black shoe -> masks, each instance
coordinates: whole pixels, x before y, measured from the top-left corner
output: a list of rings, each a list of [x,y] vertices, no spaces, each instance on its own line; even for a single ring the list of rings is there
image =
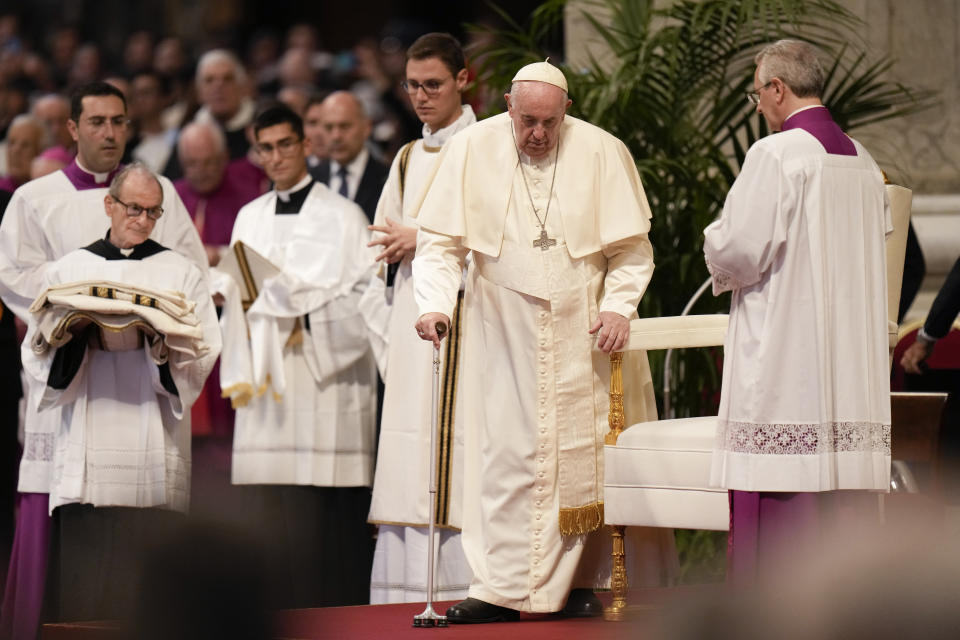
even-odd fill
[[[564,616],[573,617],[595,617],[603,614],[603,606],[600,600],[591,589],[581,588],[576,588],[571,590],[567,602],[561,612]]]
[[[467,599],[449,608],[446,613],[448,623],[463,624],[499,622],[506,622],[519,620],[519,612],[515,610],[488,603],[478,599],[468,597]]]

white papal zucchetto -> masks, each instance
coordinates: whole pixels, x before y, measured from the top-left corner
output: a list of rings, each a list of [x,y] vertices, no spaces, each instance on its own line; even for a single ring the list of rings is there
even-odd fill
[[[563,91],[568,92],[568,87],[566,79],[561,70],[549,63],[549,57],[543,62],[537,62],[526,65],[519,70],[513,78],[511,82],[528,81],[535,81],[550,84],[561,88]]]

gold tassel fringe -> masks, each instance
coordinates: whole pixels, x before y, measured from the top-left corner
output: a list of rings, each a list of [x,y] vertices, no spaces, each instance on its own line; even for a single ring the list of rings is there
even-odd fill
[[[246,406],[253,397],[254,394],[252,385],[245,383],[239,383],[221,390],[221,398],[230,398],[231,406],[234,409]]]
[[[584,506],[572,508],[561,508],[559,512],[559,527],[562,535],[582,535],[599,529],[604,520],[604,505],[601,501]]]

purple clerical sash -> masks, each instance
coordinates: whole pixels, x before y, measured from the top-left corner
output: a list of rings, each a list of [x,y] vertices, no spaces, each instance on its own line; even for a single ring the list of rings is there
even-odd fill
[[[856,156],[857,152],[854,143],[850,139],[833,120],[828,110],[824,107],[818,106],[795,113],[785,120],[781,128],[782,131],[799,128],[813,135],[821,144],[828,154]]]

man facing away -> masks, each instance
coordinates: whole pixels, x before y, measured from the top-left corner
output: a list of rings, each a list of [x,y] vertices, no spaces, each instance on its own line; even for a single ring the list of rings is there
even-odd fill
[[[575,616],[600,615],[601,605],[591,590],[598,576],[582,558],[590,535],[602,526],[602,440],[606,425],[609,362],[603,353],[622,347],[629,333],[629,324],[654,268],[648,235],[650,212],[633,160],[623,143],[601,129],[567,115],[567,82],[560,70],[546,62],[524,66],[516,75],[507,99],[508,112],[473,125],[447,142],[416,218],[420,226],[413,270],[415,297],[421,314],[416,326],[422,338],[440,346],[437,323],[451,326],[465,255],[473,251],[463,306],[464,491],[463,548],[474,575],[466,600],[447,610],[450,622],[463,623],[515,620],[521,611],[566,613]],[[648,377],[646,389],[637,396],[646,401],[646,415],[656,415]]]
[[[265,280],[249,310],[235,314],[237,292],[225,290],[224,330],[227,344],[221,364],[221,385],[237,406],[232,459],[232,484],[247,486],[247,506],[254,527],[263,535],[274,570],[273,606],[294,607],[358,604],[367,603],[373,543],[366,520],[373,470],[376,368],[357,303],[371,276],[374,252],[366,246],[370,236],[360,207],[318,183],[307,172],[306,158],[310,151],[300,117],[284,105],[268,108],[255,118],[256,149],[275,188],[242,208],[234,226],[231,244],[242,243],[270,261],[281,272]],[[250,352],[250,365],[235,365],[226,359],[231,349]]]
[[[142,164],[133,164],[119,171],[102,203],[111,224],[104,238],[66,255],[44,269],[45,292],[30,309],[33,315],[21,355],[30,385],[30,409],[43,411],[59,405],[59,423],[52,436],[53,462],[49,506],[53,519],[45,608],[49,621],[121,618],[131,613],[139,565],[149,541],[161,539],[189,508],[190,452],[190,421],[183,421],[220,352],[221,337],[204,270],[186,258],[149,239],[157,221],[164,215],[162,186],[153,173]]]
[[[447,33],[429,33],[416,40],[407,51],[405,86],[413,106],[423,123],[423,137],[404,146],[395,158],[377,208],[374,245],[383,247],[378,259],[384,263],[365,296],[378,296],[389,303],[389,313],[375,313],[368,321],[387,346],[384,402],[370,519],[379,526],[371,584],[371,603],[422,601],[426,599],[427,529],[429,521],[428,476],[430,465],[431,393],[428,374],[433,358],[433,347],[419,340],[411,328],[419,314],[415,305],[411,265],[416,247],[417,223],[411,214],[437,162],[441,148],[455,134],[477,121],[471,107],[460,104],[467,79],[465,58],[458,41]],[[454,313],[452,341],[447,341],[443,356],[443,379],[447,381],[438,444],[445,452],[438,469],[438,544],[436,589],[440,599],[464,598],[472,575],[460,543],[462,475],[462,413],[457,403],[459,360],[453,343],[460,339],[459,315]],[[393,278],[387,276],[391,267],[397,269]]]
[[[877,498],[863,490],[887,491],[890,484],[890,415],[886,294],[885,237],[892,229],[882,174],[864,147],[844,134],[821,103],[824,75],[814,47],[806,43],[783,39],[759,51],[751,99],[776,134],[754,143],[728,196],[721,217],[705,229],[704,252],[715,292],[732,291],[729,328],[726,340],[718,431],[712,469],[712,484],[731,489],[730,578],[750,584],[760,568],[768,572],[778,552],[796,555],[804,543],[823,545],[827,533],[855,533],[854,525],[877,523]]]
[[[340,91],[331,94],[323,101],[321,115],[325,148],[329,160],[322,160],[311,170],[311,174],[319,181],[341,195],[356,202],[371,222],[387,176],[388,168],[384,163],[371,155],[366,145],[371,132],[371,123],[363,105],[357,97],[350,92]]]
[[[88,244],[102,229],[102,203],[110,182],[117,172],[126,141],[127,129],[126,104],[122,93],[108,83],[96,82],[77,88],[71,97],[71,113],[68,128],[77,145],[77,157],[63,169],[25,184],[15,192],[0,225],[0,292],[7,307],[26,322],[30,304],[42,291],[44,270],[49,263]],[[15,633],[35,633],[42,599],[42,576],[45,570],[47,551],[45,541],[49,526],[47,502],[51,472],[53,433],[58,423],[58,409],[54,407],[41,414],[29,409],[25,416],[25,433],[18,488],[22,494],[17,536],[14,543],[17,571],[9,574],[1,619],[4,629],[13,626]],[[187,212],[168,179],[160,178],[166,214],[156,222],[151,236],[160,244],[180,253],[205,270],[206,258],[201,242]]]

